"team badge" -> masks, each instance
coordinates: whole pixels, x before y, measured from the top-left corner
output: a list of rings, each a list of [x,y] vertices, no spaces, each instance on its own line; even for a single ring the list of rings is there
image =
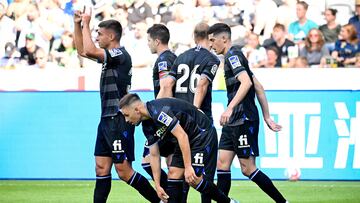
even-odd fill
[[[163,62],[159,62],[158,65],[158,69],[159,73],[161,71],[167,70],[167,62],[165,61],[161,61]]]
[[[119,49],[113,49],[109,50],[109,52],[111,57],[115,57],[122,54],[122,51]]]
[[[163,112],[161,112],[157,119],[158,121],[166,125],[167,126],[171,125],[170,124],[173,120],[173,118],[172,118],[167,114]]]
[[[233,69],[234,69],[241,66],[240,60],[239,59],[237,55],[235,55],[230,57],[229,56],[229,61]]]
[[[214,64],[211,69],[211,72],[214,76],[216,73],[218,68],[217,64]]]

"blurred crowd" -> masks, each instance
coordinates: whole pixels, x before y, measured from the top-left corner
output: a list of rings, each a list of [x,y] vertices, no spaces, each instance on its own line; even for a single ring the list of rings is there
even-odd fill
[[[227,23],[232,29],[233,43],[242,46],[243,53],[248,58],[250,68],[308,67],[360,67],[360,0],[318,0],[314,1],[278,0],[109,0],[0,0],[0,67],[6,69],[33,68],[45,69],[58,68],[86,68],[94,66],[95,62],[79,57],[74,46],[73,33],[73,15],[75,10],[82,10],[85,6],[92,9],[94,17],[92,22],[93,36],[96,37],[96,26],[101,20],[114,19],[119,20],[123,27],[123,36],[120,44],[125,47],[131,55],[134,68],[150,68],[157,57],[152,55],[147,45],[147,29],[155,23],[163,23],[170,29],[170,47],[178,55],[193,46],[192,32],[195,25],[199,22],[203,21],[211,25],[217,22]]]

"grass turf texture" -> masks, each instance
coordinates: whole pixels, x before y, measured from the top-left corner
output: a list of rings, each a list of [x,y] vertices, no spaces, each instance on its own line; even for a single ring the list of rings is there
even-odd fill
[[[8,203],[14,202],[19,203],[24,202],[28,203],[37,202],[61,202],[68,203],[92,202],[92,196],[95,181],[44,181],[0,180],[0,202],[4,202]],[[360,202],[360,181],[354,182],[320,181],[300,181],[296,182],[282,181],[274,181],[276,186],[291,203],[298,202],[332,202],[336,203],[343,202]],[[270,198],[257,187],[253,182],[247,181],[232,181],[232,187],[230,192],[230,196],[244,203],[249,202],[272,202]],[[111,192],[108,201],[109,203],[122,202],[126,203],[133,202],[146,202],[137,191],[126,184],[118,180],[113,180]],[[200,196],[195,190],[191,189],[187,202],[200,202]]]

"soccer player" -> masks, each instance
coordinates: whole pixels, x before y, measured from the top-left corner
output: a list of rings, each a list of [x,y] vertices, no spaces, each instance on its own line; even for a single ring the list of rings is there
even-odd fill
[[[213,54],[209,50],[208,32],[209,26],[205,23],[200,23],[195,26],[194,33],[194,40],[197,46],[188,50],[178,56],[170,72],[170,77],[165,80],[169,88],[165,91],[169,92],[175,87],[174,97],[179,98],[194,104],[195,106],[199,108],[212,120],[212,115],[211,106],[212,98],[211,94],[212,88],[212,82],[216,74],[220,62],[218,58]]]
[[[139,173],[134,171],[131,164],[134,159],[134,126],[127,124],[124,117],[119,111],[118,103],[123,96],[127,93],[131,83],[131,58],[127,51],[122,47],[120,47],[120,40],[122,33],[122,26],[117,20],[110,20],[102,21],[98,26],[98,36],[95,38],[101,48],[96,47],[91,39],[91,33],[89,24],[91,19],[91,11],[87,14],[84,7],[84,12],[76,11],[74,16],[75,30],[75,43],[79,54],[85,57],[95,59],[102,63],[102,70],[100,84],[101,108],[101,120],[98,127],[97,139],[95,146],[96,176],[96,182],[93,201],[96,203],[106,201],[111,188],[111,170],[113,163],[120,178],[136,189],[150,202],[159,202],[160,200],[157,196],[156,192],[145,177]]]
[[[205,23],[200,23],[195,26],[193,35],[196,47],[190,49],[179,55],[170,71],[170,77],[164,79],[164,84],[166,84],[163,91],[170,95],[175,88],[174,97],[187,101],[193,104],[204,112],[208,116],[211,121],[213,121],[211,106],[212,100],[212,82],[216,74],[220,61],[216,56],[209,51],[208,30],[209,26]],[[189,186],[185,182],[183,190],[183,202],[186,202]],[[210,196],[202,195],[202,202],[211,202]],[[216,171],[211,171],[208,177],[213,179]]]
[[[164,90],[164,81],[163,79],[167,77],[172,66],[176,58],[175,54],[169,50],[168,43],[170,38],[170,34],[168,29],[165,25],[159,24],[155,24],[147,30],[148,36],[148,45],[152,53],[158,55],[158,57],[153,68],[153,78],[154,92],[155,98],[169,97],[173,96],[171,92],[168,96]],[[176,142],[176,139],[173,139],[172,142],[159,142],[160,155],[167,158],[167,163],[171,162],[171,155],[173,154]],[[143,155],[142,166],[147,173],[153,178],[152,171],[150,165],[149,148],[145,145]],[[161,170],[161,186],[165,189],[167,186],[167,175],[165,171]],[[147,129],[143,128],[144,134],[151,133],[150,131],[154,129]]]
[[[143,121],[143,127],[147,127],[145,121],[150,120],[154,126],[150,126],[156,128],[156,133],[146,134],[147,138],[147,143],[150,148],[150,160],[156,188],[158,195],[162,200],[170,203],[175,202],[181,202],[183,178],[193,187],[200,192],[207,195],[217,202],[228,202],[233,201],[222,193],[208,177],[208,176],[216,167],[217,141],[216,129],[213,126],[211,121],[204,113],[194,106],[185,101],[174,98],[162,98],[145,103],[141,101],[137,94],[127,94],[120,101],[119,107],[124,116],[126,121],[134,125],[138,125]],[[166,140],[170,137],[176,137],[178,144],[175,149],[169,169],[168,178],[168,186],[165,192],[160,183],[160,157],[158,144],[159,140]]]
[[[227,88],[228,104],[227,108],[220,118],[220,124],[226,127],[227,132],[222,134],[220,144],[220,149],[222,144],[229,146],[223,150],[219,150],[219,161],[224,157],[231,157],[227,160],[231,162],[230,158],[235,156],[235,152],[238,157],[241,167],[242,173],[255,183],[276,202],[286,202],[285,198],[280,193],[273,184],[269,177],[256,167],[255,158],[259,155],[258,142],[259,117],[257,108],[255,104],[255,85],[254,78],[249,68],[248,63],[245,57],[242,53],[240,47],[236,46],[232,46],[231,39],[231,30],[229,26],[223,23],[217,23],[209,28],[209,37],[212,47],[216,53],[225,55],[225,66],[224,64],[225,79]]]

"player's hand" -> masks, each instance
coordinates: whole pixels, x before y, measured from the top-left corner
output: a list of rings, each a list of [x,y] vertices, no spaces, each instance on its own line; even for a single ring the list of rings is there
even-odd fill
[[[85,5],[84,8],[83,12],[78,10],[77,9],[74,13],[74,23],[81,23],[82,19],[82,15],[85,10]]]
[[[185,170],[184,174],[185,178],[185,181],[191,185],[196,185],[196,184],[198,177],[197,177],[193,168],[194,167],[186,167]]]
[[[85,8],[84,6],[84,11],[81,16],[82,18],[83,25],[84,24],[89,25],[90,23],[92,13],[92,9],[91,7],[89,13],[85,12]]]
[[[157,186],[159,187],[156,187],[156,191],[158,196],[163,202],[167,202],[169,197],[161,186]]]
[[[281,131],[282,127],[282,126],[278,124],[270,118],[266,118],[268,119],[265,119],[265,121],[267,125],[272,131],[277,132]]]
[[[220,125],[226,125],[229,121],[230,117],[232,114],[233,110],[229,108],[228,107],[225,111],[225,112],[222,113],[220,120]]]

